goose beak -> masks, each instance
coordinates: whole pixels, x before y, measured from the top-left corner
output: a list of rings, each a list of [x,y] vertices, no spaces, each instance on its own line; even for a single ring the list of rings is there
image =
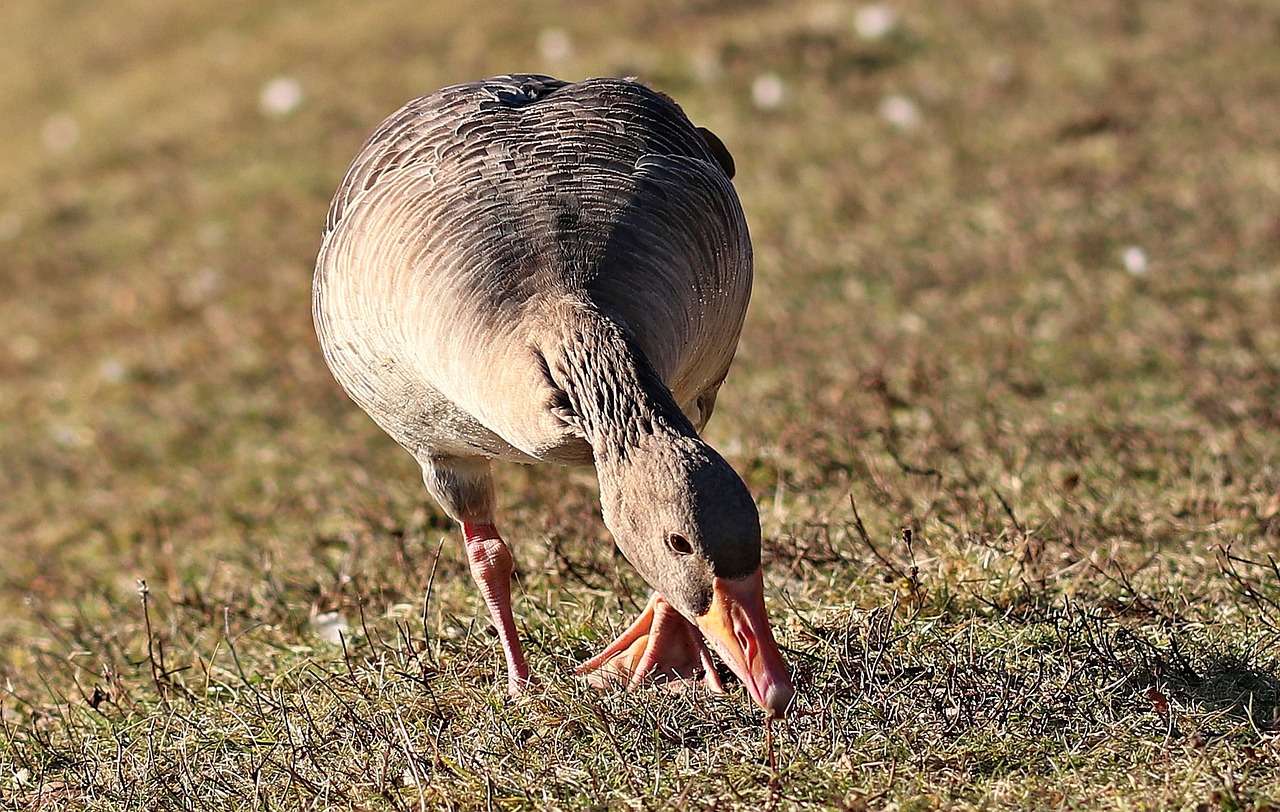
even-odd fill
[[[772,718],[783,718],[796,693],[770,627],[764,606],[762,569],[742,579],[733,580],[714,578],[711,607],[706,614],[696,618],[696,624],[706,640],[746,687],[754,701]]]

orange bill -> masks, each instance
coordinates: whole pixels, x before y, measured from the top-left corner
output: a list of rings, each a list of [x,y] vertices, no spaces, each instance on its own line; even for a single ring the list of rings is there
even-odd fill
[[[742,579],[733,580],[714,578],[712,603],[706,614],[696,618],[697,625],[709,645],[724,661],[745,686],[752,697],[770,717],[779,718],[784,717],[795,694],[795,690],[771,630],[764,605],[762,570],[758,570]]]

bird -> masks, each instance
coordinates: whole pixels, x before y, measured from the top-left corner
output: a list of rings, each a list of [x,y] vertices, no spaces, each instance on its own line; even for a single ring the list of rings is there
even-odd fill
[[[756,503],[736,471],[701,435],[736,351],[752,286],[752,248],[742,207],[732,184],[734,159],[718,136],[693,124],[672,98],[633,79],[597,78],[573,82],[536,74],[509,74],[451,86],[411,101],[383,121],[361,148],[331,200],[313,280],[313,318],[324,358],[337,381],[360,407],[420,464],[427,492],[461,528],[469,566],[502,645],[512,696],[539,684],[522,650],[512,604],[513,550],[497,529],[492,461],[595,466],[603,519],[620,551],[654,590],[640,616],[615,641],[576,670],[594,685],[701,684],[713,692],[725,691],[708,650],[715,651],[769,718],[785,716],[796,692],[764,605],[760,524]]]

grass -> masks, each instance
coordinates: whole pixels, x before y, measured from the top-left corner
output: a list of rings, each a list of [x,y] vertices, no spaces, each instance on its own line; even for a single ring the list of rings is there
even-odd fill
[[[406,2],[194,5],[9,1],[0,8],[0,281],[0,536],[0,807],[18,809],[873,808],[1257,810],[1280,808],[1280,130],[1280,11],[1265,2],[894,3],[898,24],[879,40],[857,35],[852,3],[714,2],[504,6]],[[741,349],[708,434],[746,478],[762,508],[771,613],[800,685],[799,714],[767,735],[743,695],[595,694],[571,679],[571,668],[627,623],[646,595],[600,524],[590,471],[503,468],[503,524],[521,565],[518,609],[543,690],[511,702],[494,687],[503,667],[453,529],[427,501],[413,463],[346,400],[326,372],[310,329],[309,277],[328,198],[363,137],[400,102],[442,85],[517,68],[567,75],[637,74],[670,93],[732,148],[757,250],[757,286]],[[296,78],[305,96],[289,115],[264,115],[258,94],[277,75]],[[751,89],[762,75],[782,82],[779,104],[758,108]]]

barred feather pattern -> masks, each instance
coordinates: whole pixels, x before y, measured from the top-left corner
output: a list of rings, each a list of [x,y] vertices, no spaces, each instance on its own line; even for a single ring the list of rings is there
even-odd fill
[[[387,432],[429,468],[475,458],[586,463],[657,421],[680,435],[705,425],[734,354],[750,294],[752,261],[746,222],[730,180],[733,163],[717,138],[693,126],[674,101],[634,81],[601,79],[570,83],[535,75],[511,75],[450,87],[411,102],[385,120],[360,150],[331,203],[315,275],[313,311],[324,355],[341,385]],[[617,403],[585,402],[604,396]],[[472,478],[487,479],[485,465]]]

